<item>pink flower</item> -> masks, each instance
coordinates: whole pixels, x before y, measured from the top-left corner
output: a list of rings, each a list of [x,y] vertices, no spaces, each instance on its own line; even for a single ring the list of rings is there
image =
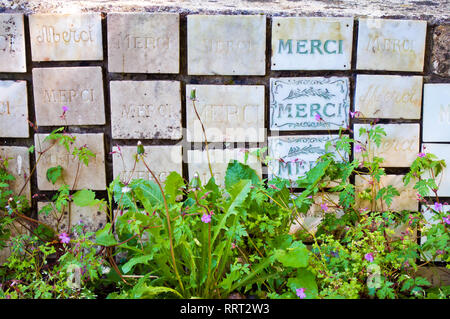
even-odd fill
[[[448,217],[443,217],[443,221],[447,224],[450,224],[450,215],[446,216]]]
[[[419,152],[417,156],[421,158],[425,157],[427,155],[425,153],[421,152],[420,153]]]
[[[65,113],[69,110],[68,106],[62,106],[63,113]]]
[[[350,114],[351,118],[354,118],[361,115],[362,114],[358,111],[352,112],[350,110]]]
[[[281,190],[279,188],[272,184],[269,184],[268,187],[276,190]]]
[[[235,249],[237,247],[234,242],[233,244],[232,242],[232,244],[231,247],[232,245],[231,249]]]
[[[206,223],[210,223],[211,221],[211,215],[207,214],[204,214],[201,219],[202,222]]]
[[[357,144],[355,146],[355,152],[358,153],[363,151],[364,149],[361,145]]]
[[[375,261],[374,260],[373,253],[367,253],[364,258],[368,261],[371,262]]]
[[[305,289],[306,288],[300,288],[296,289],[296,295],[301,299],[302,299],[306,298]]]
[[[66,244],[70,242],[70,238],[68,234],[64,232],[60,234],[58,235],[60,236],[58,236],[61,242],[62,243]]]
[[[316,121],[321,121],[322,119],[319,113],[316,113],[314,117]]]
[[[328,211],[329,208],[328,207],[326,203],[322,203],[324,204],[321,204],[321,208],[324,212]]]
[[[436,211],[441,211],[443,207],[444,206],[440,203],[436,202],[435,201],[434,208]]]

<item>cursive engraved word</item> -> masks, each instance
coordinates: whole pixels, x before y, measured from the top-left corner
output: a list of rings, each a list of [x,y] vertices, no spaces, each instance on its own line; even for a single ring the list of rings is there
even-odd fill
[[[420,105],[420,94],[419,96],[420,89],[417,85],[408,90],[399,91],[394,89],[390,89],[386,86],[376,85],[370,85],[364,95],[359,98],[359,102],[364,105],[368,107],[377,107],[395,104],[396,105],[404,105],[408,106],[413,105]]]
[[[7,99],[6,101],[0,101],[0,115],[10,115],[10,103]]]
[[[408,152],[413,153],[418,151],[417,146],[417,141],[413,139],[397,140],[399,139],[387,139],[389,138],[382,140],[381,144],[379,148],[382,152],[393,152],[391,151],[400,152]]]
[[[200,116],[209,122],[240,122],[255,123],[259,120],[255,115],[258,111],[258,105],[246,105],[242,106],[234,105],[219,105],[205,104],[200,112]]]
[[[414,40],[405,39],[385,38],[381,37],[377,35],[369,35],[369,40],[365,49],[366,51],[374,53],[381,52],[392,52],[405,53],[414,52]]]
[[[64,30],[60,32],[56,32],[54,27],[50,26],[44,25],[40,31],[40,32],[36,37],[37,43],[59,43],[59,42],[67,44],[71,43],[73,44],[82,42],[83,43],[88,43],[96,41],[92,37],[92,32],[90,28],[86,30],[82,30],[72,29],[72,28]]]
[[[77,101],[85,102],[89,103],[94,102],[94,89],[81,89],[77,90],[73,89],[44,89],[44,98],[46,102],[51,103],[51,102],[56,103],[69,103],[76,100]]]

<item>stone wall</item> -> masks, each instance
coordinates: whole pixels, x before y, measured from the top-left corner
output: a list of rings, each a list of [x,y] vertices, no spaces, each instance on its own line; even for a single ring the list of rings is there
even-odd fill
[[[98,196],[106,197],[105,187],[118,175],[126,182],[130,177],[137,140],[144,144],[148,161],[163,181],[171,170],[179,171],[188,180],[196,170],[204,181],[209,177],[201,127],[189,96],[192,89],[196,88],[196,107],[206,127],[215,173],[221,183],[228,159],[244,159],[242,150],[268,146],[270,157],[283,159],[262,166],[251,160],[250,164],[264,177],[281,176],[293,179],[307,171],[324,150],[324,143],[335,138],[339,128],[344,128],[349,136],[358,138],[359,128],[376,118],[389,135],[376,153],[385,158],[386,178],[383,182],[401,188],[403,194],[395,203],[395,210],[418,209],[414,189],[402,187],[401,177],[421,150],[432,152],[450,163],[450,73],[448,53],[450,27],[445,2],[411,5],[408,10],[396,4],[389,9],[378,2],[378,10],[356,9],[333,1],[334,7],[323,9],[321,1],[311,1],[318,9],[304,6],[297,11],[290,1],[274,1],[260,8],[257,1],[252,7],[226,9],[223,1],[209,2],[204,9],[193,1],[167,2],[158,6],[147,1],[130,2],[58,1],[7,1],[0,14],[0,155],[12,158],[11,169],[18,178],[15,186],[18,191],[46,145],[43,141],[47,133],[63,125],[77,138],[77,145],[88,145],[97,157],[87,168],[82,168],[75,183],[76,162],[61,149],[54,148],[40,159],[30,184],[24,191],[28,197],[41,194],[32,200],[35,210],[42,205],[42,195],[50,196],[58,186],[47,182],[46,169],[58,165],[65,167],[64,180],[76,189],[89,188],[97,191]],[[450,201],[450,169],[443,173],[439,196],[444,200]],[[93,230],[105,222],[94,213],[80,213],[86,220],[90,218]],[[137,166],[133,177],[150,178],[144,167]],[[57,13],[81,4],[86,5],[82,12]],[[26,151],[33,144],[36,148],[32,154]],[[355,150],[346,157],[359,156]],[[363,187],[361,180],[356,179],[356,186]]]

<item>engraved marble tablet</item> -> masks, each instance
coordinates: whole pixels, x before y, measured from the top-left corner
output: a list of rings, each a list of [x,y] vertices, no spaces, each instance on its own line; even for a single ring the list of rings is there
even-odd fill
[[[271,70],[349,70],[351,67],[351,63],[353,32],[353,18],[291,17],[272,17],[272,51]]]
[[[30,174],[30,167],[29,152],[27,147],[15,146],[0,146],[0,157],[2,161],[6,159],[8,160],[8,167],[7,171],[16,178],[15,180],[7,182],[14,193],[18,195],[23,188],[21,195],[23,195],[31,201],[31,191],[30,182],[26,183],[28,178]]]
[[[361,18],[359,21],[358,38],[357,59],[357,69],[370,70],[379,70],[398,71],[423,72],[425,49],[425,42],[427,25],[426,21],[401,20],[387,19],[369,19]]]
[[[0,137],[20,137],[24,138],[29,137],[28,115],[27,94],[27,85],[26,81],[0,81]]]
[[[188,74],[197,75],[265,75],[266,30],[266,16],[262,15],[187,15]]]
[[[346,128],[348,125],[350,103],[349,92],[349,82],[348,78],[342,77],[332,77],[328,78],[320,77],[310,77],[308,78],[272,78],[270,81],[270,126],[271,130],[338,130],[342,127]]]
[[[179,73],[179,41],[180,37],[179,32],[179,14],[135,12],[128,12],[126,13],[109,13],[107,16],[108,38],[108,68],[109,72],[134,73]]]
[[[29,16],[31,48],[33,61],[71,61],[94,60],[103,60],[102,32],[101,27],[101,13],[75,13],[73,14],[33,14]]]
[[[22,73],[27,71],[26,66],[26,53],[25,48],[24,25],[23,14],[8,14],[2,13],[0,16],[0,72],[13,72]]]
[[[78,125],[101,125],[105,124],[105,111],[103,89],[103,82],[102,71],[100,67],[60,67],[56,68],[37,68],[33,69],[33,88],[37,126]],[[63,110],[63,106],[67,107],[66,111]]]
[[[439,83],[435,84],[424,84],[423,120],[423,142],[450,142],[450,84]]]
[[[358,117],[365,118],[412,119],[420,119],[421,113],[422,87],[422,76],[416,76],[378,75],[357,75],[356,83],[355,102],[355,111],[359,112]]]

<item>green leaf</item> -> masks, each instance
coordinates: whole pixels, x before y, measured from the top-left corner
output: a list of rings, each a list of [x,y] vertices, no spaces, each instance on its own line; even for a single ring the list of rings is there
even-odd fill
[[[100,245],[103,246],[113,246],[117,244],[118,244],[114,236],[110,231],[111,227],[111,223],[107,223],[104,228],[96,232],[96,237],[95,242]]]
[[[284,250],[278,250],[274,253],[277,260],[287,267],[296,267],[294,268],[303,267],[307,267],[309,258],[309,251],[303,243],[299,242],[294,242],[290,247]]]
[[[163,204],[163,196],[159,187],[154,181],[141,179],[137,179],[132,181],[129,185],[133,191],[133,192],[136,197],[142,204],[147,212],[151,212],[158,206]]]
[[[287,286],[295,293],[297,289],[301,288],[305,288],[305,292],[307,299],[312,299],[317,298],[318,294],[318,287],[315,279],[315,275],[310,271],[304,268],[300,268],[297,272],[297,278],[289,278]]]
[[[258,184],[260,180],[258,176],[254,170],[247,165],[243,164],[235,160],[231,160],[228,165],[225,178],[225,188],[229,191],[233,185],[237,183],[242,180],[250,180],[254,184]]]
[[[73,194],[72,198],[74,203],[78,206],[81,207],[92,206],[97,204],[101,201],[96,199],[95,198],[95,192],[85,189],[83,189]]]
[[[131,258],[127,263],[123,265],[122,270],[124,273],[125,274],[129,273],[134,266],[138,264],[147,264],[153,258],[153,254],[149,254],[151,255],[144,255],[136,257]]]
[[[59,165],[58,166],[49,168],[46,173],[46,176],[48,181],[52,182],[52,184],[55,184],[58,178],[61,177],[63,168]]]
[[[176,172],[171,172],[168,176],[165,182],[165,186],[164,190],[168,201],[175,202],[177,196],[183,194],[182,190],[181,190],[185,185],[183,178]]]

